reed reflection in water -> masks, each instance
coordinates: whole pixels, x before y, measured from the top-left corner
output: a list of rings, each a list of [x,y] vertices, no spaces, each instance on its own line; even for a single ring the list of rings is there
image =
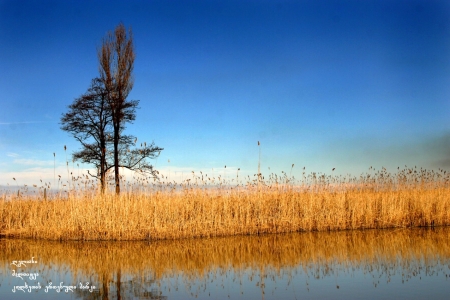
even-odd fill
[[[444,298],[450,295],[450,227],[429,229],[410,229],[296,233],[271,235],[147,242],[62,242],[4,239],[0,240],[0,266],[1,274],[0,299],[30,299],[30,293],[21,291],[11,292],[15,285],[40,285],[41,289],[33,292],[32,299],[68,298],[97,299],[184,299],[189,298],[212,299],[242,298],[249,299],[358,298],[393,298]],[[54,286],[62,282],[66,285],[77,285],[73,292],[44,291],[51,281]],[[14,273],[39,273],[35,281],[28,278],[21,279],[12,275]],[[12,261],[29,260],[33,257],[37,263],[19,267],[12,265]],[[92,291],[79,289],[79,282],[93,285]]]

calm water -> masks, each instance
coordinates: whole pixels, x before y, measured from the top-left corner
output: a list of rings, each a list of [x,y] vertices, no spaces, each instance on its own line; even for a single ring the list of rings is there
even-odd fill
[[[220,299],[393,299],[450,299],[450,228],[416,229],[378,230],[291,234],[152,242],[58,242],[0,239],[0,299]]]

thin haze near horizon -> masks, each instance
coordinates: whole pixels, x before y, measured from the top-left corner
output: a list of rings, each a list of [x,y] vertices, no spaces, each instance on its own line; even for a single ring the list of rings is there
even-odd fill
[[[54,183],[55,172],[65,180],[69,177],[67,169],[76,176],[91,166],[71,161],[71,153],[81,147],[68,133],[60,130],[60,119],[74,99],[86,91],[92,78],[98,76],[97,51],[104,36],[121,22],[133,31],[135,50],[134,87],[128,98],[140,100],[136,121],[125,131],[138,137],[138,142],[154,142],[165,149],[153,163],[158,171],[174,179],[189,178],[191,171],[208,173],[212,176],[224,175],[231,179],[240,167],[241,177],[256,174],[260,149],[262,175],[285,172],[300,179],[305,166],[306,171],[358,176],[371,166],[393,172],[400,166],[450,169],[450,3],[446,1],[136,1],[4,1],[0,3],[0,88],[2,92],[0,116],[0,185],[38,184],[39,180]]]

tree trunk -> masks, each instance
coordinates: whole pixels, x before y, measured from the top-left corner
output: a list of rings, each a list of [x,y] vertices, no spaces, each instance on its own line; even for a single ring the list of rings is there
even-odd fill
[[[101,191],[102,196],[105,192],[106,186],[106,167],[105,169],[106,161],[106,148],[105,143],[103,140],[101,143],[101,153],[100,172]]]
[[[118,151],[119,135],[119,126],[117,123],[114,127],[114,161],[115,181],[115,189],[116,195],[120,195],[120,187],[119,168],[119,155]]]

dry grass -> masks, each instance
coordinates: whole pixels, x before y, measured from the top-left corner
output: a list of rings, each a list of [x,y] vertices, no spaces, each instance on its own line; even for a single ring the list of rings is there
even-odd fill
[[[443,171],[430,171],[414,169],[401,170],[395,174],[387,173],[385,169],[355,178],[325,176],[313,173],[296,182],[284,173],[281,177],[271,174],[267,180],[254,179],[234,186],[220,178],[212,184],[213,180],[194,174],[180,185],[163,181],[151,184],[142,179],[133,185],[128,184],[128,191],[116,198],[113,194],[99,195],[94,190],[86,188],[86,181],[75,181],[71,186],[79,188],[66,193],[49,196],[44,200],[41,192],[38,196],[3,195],[0,201],[0,235],[28,238],[63,240],[145,240],[242,235],[304,231],[314,231],[450,225],[450,191],[449,174]]]

